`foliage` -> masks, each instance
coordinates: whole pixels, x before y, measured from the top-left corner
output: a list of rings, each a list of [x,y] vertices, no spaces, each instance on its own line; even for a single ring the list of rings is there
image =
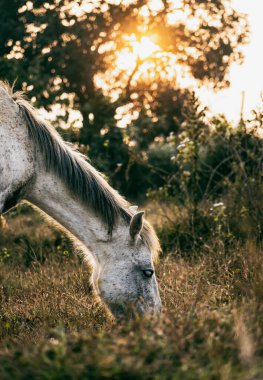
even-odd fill
[[[95,75],[109,68],[118,50],[131,48],[124,37],[133,33],[138,37],[145,35],[157,35],[158,44],[164,52],[176,55],[179,62],[189,67],[194,77],[202,80],[206,79],[214,82],[215,86],[226,85],[226,71],[232,61],[240,60],[241,56],[238,46],[247,40],[247,27],[244,15],[239,14],[224,1],[183,1],[180,8],[176,8],[172,2],[163,1],[158,9],[153,9],[149,1],[145,0],[130,1],[125,4],[102,0],[93,5],[84,1],[70,2],[66,0],[56,1],[37,1],[33,3],[26,1],[16,1],[11,9],[7,5],[6,0],[1,0],[1,48],[2,64],[7,63],[5,75],[9,79],[17,77],[8,65],[8,60],[24,71],[20,75],[19,81],[31,86],[30,90],[32,95],[37,97],[41,104],[50,105],[59,100],[64,92],[75,93],[75,102],[81,107],[89,106],[95,95]],[[167,21],[173,14],[177,20],[172,24]],[[182,18],[182,9],[189,19]],[[15,53],[22,54],[16,57]]]
[[[205,112],[200,106],[197,98],[192,94],[186,100],[183,108],[184,120],[180,127],[181,133],[177,135],[172,134],[166,140],[166,150],[171,162],[165,173],[157,160],[153,166],[155,175],[159,173],[159,182],[155,181],[156,187],[152,186],[148,196],[156,202],[156,207],[160,204],[161,213],[166,215],[166,222],[170,227],[165,228],[163,237],[167,243],[169,250],[173,244],[181,249],[191,249],[196,246],[203,246],[207,238],[219,238],[231,242],[234,238],[245,239],[249,236],[254,236],[260,241],[262,237],[262,175],[263,163],[262,158],[263,142],[259,135],[262,122],[262,115],[260,109],[254,113],[254,117],[249,121],[241,120],[237,128],[232,127],[222,116],[215,117],[210,120],[206,117]]]

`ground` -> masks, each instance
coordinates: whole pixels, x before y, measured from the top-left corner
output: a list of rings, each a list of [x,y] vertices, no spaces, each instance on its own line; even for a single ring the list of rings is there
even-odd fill
[[[241,242],[235,241],[227,248],[220,240],[208,242],[201,251],[184,254],[174,251],[163,253],[157,266],[157,272],[164,309],[163,315],[157,320],[137,320],[127,323],[116,323],[93,294],[89,281],[89,269],[81,256],[75,253],[72,243],[59,231],[47,224],[38,213],[24,205],[9,213],[0,231],[0,379],[172,379],[197,380],[220,379],[224,380],[263,379],[263,249],[252,241]]]

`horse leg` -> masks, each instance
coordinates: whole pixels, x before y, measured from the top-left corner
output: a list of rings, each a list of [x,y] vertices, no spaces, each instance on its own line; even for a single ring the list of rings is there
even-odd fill
[[[10,186],[5,186],[4,188],[2,184],[0,186],[0,215],[4,212],[6,201],[8,198],[10,191]],[[1,182],[1,178],[0,176],[0,180]]]
[[[6,212],[13,207],[17,205],[17,203],[25,197],[27,191],[34,181],[33,168],[29,166],[20,171],[12,170],[12,165],[5,169],[1,168],[1,162],[0,164],[0,215]]]
[[[26,184],[19,185],[14,188],[13,189],[10,185],[5,191],[0,192],[0,215],[6,212],[17,205],[20,200],[22,199],[25,192],[26,186],[27,188],[28,183],[24,183]]]
[[[13,207],[24,197],[26,190],[31,182],[34,176],[34,170],[33,161],[31,158],[29,153],[27,153],[26,149],[18,149],[12,149],[7,145],[12,143],[11,135],[10,140],[3,141],[6,143],[2,145],[0,140],[0,214],[4,213]]]

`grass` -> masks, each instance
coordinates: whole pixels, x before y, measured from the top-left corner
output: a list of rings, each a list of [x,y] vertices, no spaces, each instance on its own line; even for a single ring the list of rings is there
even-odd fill
[[[241,245],[237,242],[227,249],[219,239],[205,245],[202,252],[182,256],[174,252],[161,258],[157,269],[164,312],[159,320],[137,320],[127,323],[116,323],[93,295],[89,282],[89,270],[79,257],[73,254],[71,243],[58,231],[47,225],[34,211],[24,207],[10,213],[0,235],[0,379],[165,379],[206,380],[211,379],[234,380],[263,379],[263,250],[251,241]]]

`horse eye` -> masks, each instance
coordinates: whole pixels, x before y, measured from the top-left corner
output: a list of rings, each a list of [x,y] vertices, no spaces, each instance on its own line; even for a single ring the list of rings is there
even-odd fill
[[[151,278],[153,276],[154,272],[153,270],[149,269],[145,270],[142,271],[145,276],[149,278]]]

